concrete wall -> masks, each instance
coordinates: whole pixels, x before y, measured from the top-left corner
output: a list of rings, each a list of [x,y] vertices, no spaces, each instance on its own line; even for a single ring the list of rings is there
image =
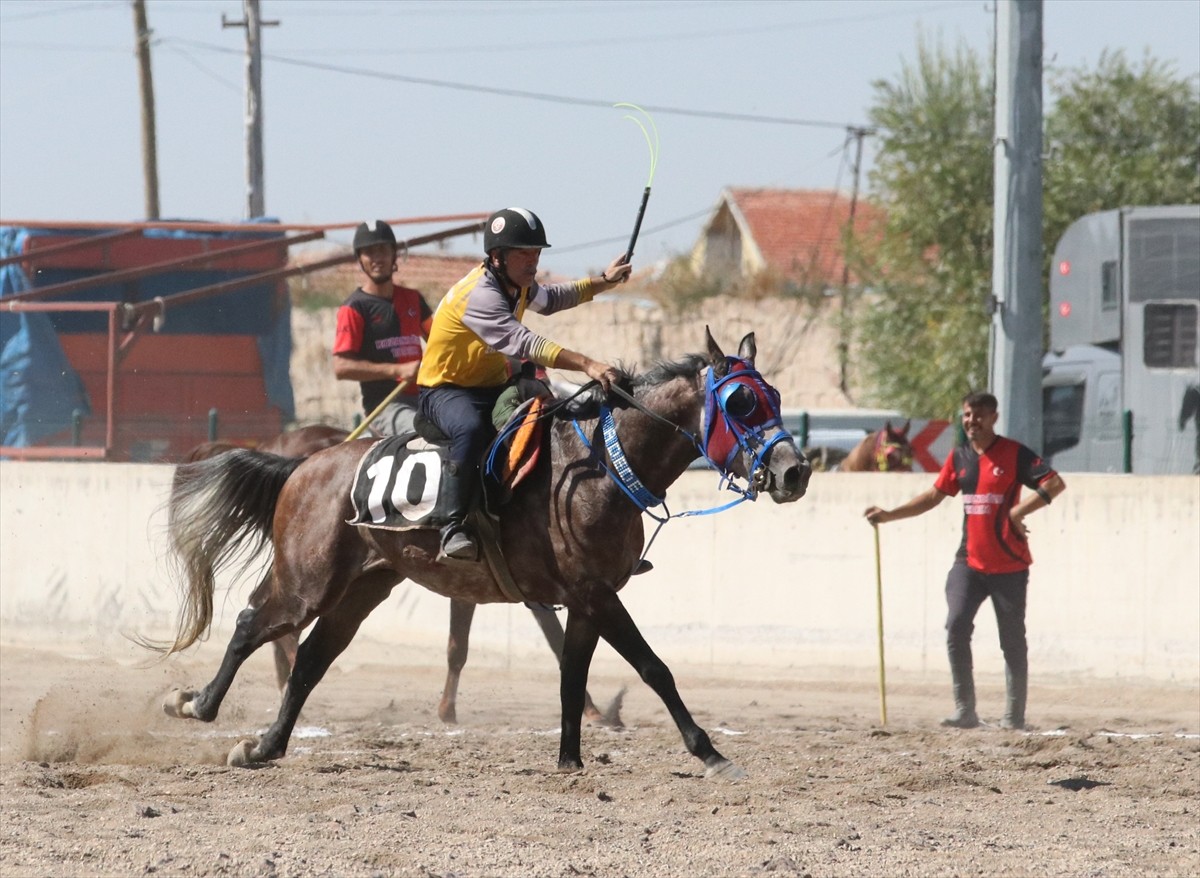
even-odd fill
[[[765,499],[715,515],[672,520],[663,528],[649,555],[657,569],[633,580],[621,595],[651,644],[667,662],[755,666],[785,675],[790,669],[877,668],[875,555],[872,529],[860,517],[870,503],[891,507],[928,486],[930,475],[820,474],[805,499],[782,508]],[[1200,481],[1195,478],[1070,475],[1065,496],[1030,519],[1035,557],[1028,611],[1032,666],[1036,674],[1137,678],[1200,684]],[[92,643],[134,633],[158,638],[172,634],[178,603],[165,560],[165,503],[172,473],[170,466],[145,464],[39,463],[0,461],[0,639],[7,643],[45,638]],[[925,516],[880,528],[887,669],[944,676],[944,579],[960,535],[961,503],[950,499]],[[415,585],[401,584],[359,634],[368,642],[427,645],[430,664],[442,662],[448,603]],[[471,661],[513,662],[546,652],[535,624],[522,607],[488,605],[477,612]],[[675,513],[725,502],[711,473],[688,472],[670,493],[670,507]],[[976,664],[981,674],[1002,670],[992,610],[985,604],[976,623]],[[248,579],[218,594],[214,641],[223,644],[252,584]],[[597,662],[621,661],[602,644]]]

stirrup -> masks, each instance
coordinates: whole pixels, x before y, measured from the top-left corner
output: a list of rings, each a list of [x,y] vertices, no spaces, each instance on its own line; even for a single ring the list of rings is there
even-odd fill
[[[644,558],[639,560],[638,564],[635,567],[631,575],[634,576],[646,573],[654,569],[654,565]]]
[[[478,561],[478,547],[476,543],[468,533],[461,529],[456,529],[443,537],[438,559],[444,558],[461,561]]]

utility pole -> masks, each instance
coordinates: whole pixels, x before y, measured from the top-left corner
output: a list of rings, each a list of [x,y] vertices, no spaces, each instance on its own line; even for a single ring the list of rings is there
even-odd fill
[[[1001,406],[996,430],[1040,452],[1042,443],[1041,359],[1043,327],[1042,304],[1042,48],[1043,0],[996,0],[994,193],[993,317],[989,350],[990,385]]]
[[[146,220],[158,220],[160,216],[157,169],[155,108],[151,66],[150,46],[151,32],[147,24],[145,0],[134,0],[133,5],[138,74],[141,104],[141,129],[144,188],[144,211]]]
[[[842,316],[838,346],[839,356],[839,387],[846,399],[852,401],[849,391],[849,343],[851,331],[848,306],[849,288],[849,265],[845,248],[846,239],[853,234],[859,190],[863,143],[865,136],[875,133],[875,129],[860,127],[848,127],[848,134],[855,138],[856,144],[853,171],[852,191],[847,224],[847,234],[843,236],[842,256],[843,264],[841,281],[842,295]]]
[[[259,0],[243,0],[244,18],[240,21],[228,21],[222,13],[222,28],[241,27],[246,30],[246,109],[245,113],[246,141],[247,220],[265,216],[265,202],[263,182],[264,168],[263,154],[261,68],[261,27],[279,26],[280,21],[261,21]]]

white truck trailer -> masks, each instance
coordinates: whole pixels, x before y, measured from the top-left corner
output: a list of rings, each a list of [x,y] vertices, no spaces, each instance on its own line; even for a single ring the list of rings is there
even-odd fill
[[[1200,205],[1126,207],[1087,215],[1070,225],[1056,247],[1050,275],[1050,349],[1043,361],[1043,453],[1059,471],[1130,472],[1146,475],[1200,473],[1200,377]]]

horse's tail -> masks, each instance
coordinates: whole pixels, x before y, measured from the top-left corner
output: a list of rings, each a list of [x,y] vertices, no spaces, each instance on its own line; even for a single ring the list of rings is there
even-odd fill
[[[183,650],[205,636],[212,622],[215,575],[241,555],[245,567],[259,555],[270,540],[276,504],[285,482],[303,461],[242,449],[177,467],[168,504],[168,528],[172,557],[183,593],[181,616],[174,644],[153,647],[167,655]]]

